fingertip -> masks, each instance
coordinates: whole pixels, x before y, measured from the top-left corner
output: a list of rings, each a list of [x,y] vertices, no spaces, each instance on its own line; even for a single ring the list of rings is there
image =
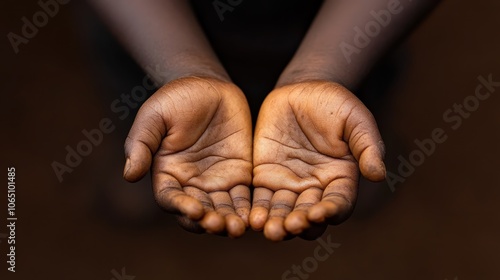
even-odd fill
[[[335,201],[328,200],[324,200],[318,204],[310,208],[310,210],[308,213],[308,220],[313,223],[319,224],[323,223],[334,224],[339,224],[346,220],[350,216],[352,212],[353,206],[346,204],[343,199],[340,199]]]
[[[308,220],[315,223],[321,223],[325,222],[326,210],[323,206],[318,204],[313,206],[308,210],[307,217]]]
[[[141,156],[136,158],[140,158],[142,160],[133,159],[132,155],[127,158],[124,168],[123,175],[124,179],[130,182],[136,182],[143,178],[150,168],[151,166],[152,157],[150,153],[146,153]]]
[[[262,207],[256,207],[258,208],[253,208],[250,213],[249,219],[249,223],[252,229],[256,231],[260,231],[263,229],[268,217],[268,210]]]
[[[337,203],[328,200],[324,200],[310,208],[309,212],[308,213],[308,220],[314,223],[323,223],[328,219],[334,218],[336,216],[340,214],[341,210],[341,209]]]
[[[376,182],[384,180],[386,175],[386,170],[385,165],[383,161],[384,153],[384,147],[382,142],[380,141],[379,145],[372,145],[365,149],[360,156],[359,161],[359,167],[362,174],[368,180]]]
[[[285,230],[295,235],[297,235],[304,231],[304,230],[310,226],[306,216],[306,213],[301,211],[295,211],[289,214],[284,223]]]
[[[367,179],[373,182],[379,182],[384,180],[386,176],[386,168],[384,163],[381,158],[378,158],[374,160],[366,160],[362,157],[360,164],[360,169],[363,176]]]
[[[212,211],[205,214],[203,218],[200,222],[200,225],[209,233],[214,234],[221,233],[225,228],[225,222],[224,218],[215,212]]]
[[[203,206],[199,201],[194,198],[187,196],[186,196],[183,202],[179,205],[179,209],[184,215],[190,219],[194,220],[198,220],[202,219],[205,213]]]
[[[265,224],[264,229],[264,234],[266,238],[270,240],[275,242],[282,241],[287,235],[287,233],[284,227],[283,220],[278,218],[272,218]]]
[[[244,234],[246,230],[246,226],[243,220],[237,216],[232,214],[230,214],[226,216],[226,226],[228,234],[228,236],[232,238],[236,238],[240,237]]]

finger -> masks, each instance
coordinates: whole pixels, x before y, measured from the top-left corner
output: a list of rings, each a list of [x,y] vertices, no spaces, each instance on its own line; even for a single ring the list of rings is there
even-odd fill
[[[245,224],[245,227],[248,227],[249,223],[249,217],[251,205],[250,200],[250,191],[249,187],[242,185],[238,185],[230,190],[229,193],[231,197],[235,210],[238,216],[242,219]]]
[[[326,222],[330,224],[339,224],[348,218],[352,212],[355,204],[357,193],[357,180],[345,177],[347,178],[336,179],[328,185],[323,194],[321,202],[313,206],[309,209],[307,217],[308,217],[309,221],[316,223],[322,223]]]
[[[350,149],[359,163],[360,169],[363,176],[369,180],[374,181],[383,181],[386,175],[386,169],[383,161],[385,153],[384,145],[374,118],[370,111],[365,106],[354,113],[352,113],[346,123],[346,134]]]
[[[307,218],[307,213],[308,209],[319,202],[320,202],[323,191],[317,188],[311,188],[306,190],[299,195],[295,204],[294,210],[286,217],[284,224],[287,231],[293,234],[298,235],[311,226],[310,222]]]
[[[203,207],[205,214],[199,222],[200,226],[204,228],[208,233],[217,234],[223,232],[225,228],[225,221],[223,217],[215,211],[213,203],[211,199],[207,193],[197,188],[188,186],[184,188],[185,193],[192,197],[200,202]]]
[[[236,213],[233,204],[232,200],[228,192],[222,191],[217,192],[209,193],[209,197],[210,197],[213,203],[215,210],[220,216],[224,217],[226,226],[227,233],[230,237],[234,238],[239,237],[243,235],[246,229],[245,223],[243,221]]]
[[[123,175],[126,180],[132,182],[140,180],[147,172],[151,165],[152,157],[156,152],[162,140],[166,133],[166,128],[162,116],[155,107],[148,104],[151,102],[146,102],[139,110],[125,142],[125,151],[126,161]]]
[[[385,165],[383,161],[383,153],[382,148],[375,146],[371,145],[364,150],[361,154],[359,160],[359,164],[362,175],[369,180],[375,182],[384,181],[386,174],[386,170]],[[380,142],[380,146],[384,146],[382,142]]]
[[[254,195],[253,199],[252,206],[249,218],[249,223],[252,229],[258,231],[262,230],[268,218],[269,211],[271,198],[273,197],[274,192],[268,189],[264,188],[255,188],[253,195]]]
[[[269,240],[276,241],[281,241],[286,237],[287,233],[284,224],[285,219],[292,210],[294,206],[298,196],[297,194],[291,191],[287,190],[278,190],[273,196],[271,200],[270,205],[269,217],[264,227],[264,234]]]
[[[153,176],[153,188],[156,200],[160,207],[162,207],[167,212],[185,215],[190,219],[195,220],[201,219],[205,213],[203,206],[198,200],[190,196],[183,191],[178,181],[171,175],[164,173],[156,173]]]

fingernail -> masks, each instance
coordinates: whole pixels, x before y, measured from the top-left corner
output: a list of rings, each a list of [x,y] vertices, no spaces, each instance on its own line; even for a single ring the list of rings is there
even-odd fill
[[[131,166],[130,159],[131,158],[127,158],[126,161],[123,174],[124,176],[124,178],[127,174]]]

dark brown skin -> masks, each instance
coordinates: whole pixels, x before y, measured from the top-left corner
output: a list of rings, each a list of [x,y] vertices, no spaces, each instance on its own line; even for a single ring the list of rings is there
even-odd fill
[[[405,0],[325,0],[301,45],[277,82],[277,87],[301,81],[314,80],[326,80],[339,83],[351,90],[355,89],[376,62],[397,42],[440,2],[439,0],[421,0],[417,1]],[[391,8],[398,7],[398,14],[391,14],[391,19],[388,25],[381,28],[379,34],[373,37],[369,37],[370,43],[359,52],[350,56],[350,63],[346,58],[340,46],[343,42],[355,45],[353,40],[356,34],[354,26],[364,30],[367,23],[375,20],[371,12],[389,11],[389,5]]]
[[[356,199],[359,171],[370,181],[382,181],[385,177],[385,167],[383,163],[384,147],[375,121],[371,113],[348,89],[355,89],[372,65],[426,13],[440,1],[426,0],[416,2],[398,1],[403,10],[392,17],[391,22],[378,36],[371,38],[371,43],[358,54],[351,56],[351,62],[347,61],[339,46],[343,41],[351,43],[355,33],[354,26],[364,27],[367,22],[373,20],[370,11],[386,10],[389,0],[326,0],[295,55],[280,77],[275,90],[269,94],[259,112],[254,141],[254,176],[253,183],[255,187],[250,223],[254,230],[264,230],[264,234],[269,240],[278,241],[298,235],[307,239],[317,238],[323,233],[325,224],[336,224],[345,220],[352,212]]]
[[[326,81],[308,81],[277,88],[268,95],[260,111],[255,132],[254,147],[254,174],[253,183],[255,187],[252,211],[250,215],[250,225],[256,230],[264,229],[265,236],[270,240],[279,241],[289,234],[298,235],[315,223],[324,223],[335,224],[344,221],[351,213],[355,204],[358,181],[358,163],[363,175],[374,182],[385,179],[385,167],[383,161],[384,147],[374,119],[368,109],[350,92],[341,85]]]
[[[116,35],[146,71],[159,64],[165,73],[157,81],[162,87],[141,106],[125,144],[126,161],[123,178],[132,182],[141,179],[151,167],[155,197],[159,205],[167,211],[179,215],[180,225],[190,231],[241,236],[249,225],[256,230],[262,230],[268,239],[277,241],[296,236],[313,239],[321,235],[328,224],[337,224],[347,219],[352,212],[356,198],[359,172],[369,180],[379,181],[385,178],[384,148],[376,123],[371,113],[351,91],[357,86],[370,67],[426,13],[439,1],[426,0],[401,3],[405,9],[371,41],[370,45],[348,63],[338,46],[343,41],[350,41],[354,35],[353,26],[363,26],[370,19],[370,11],[384,9],[389,0],[326,0],[298,51],[263,104],[259,114],[252,148],[251,116],[245,97],[239,88],[233,84],[211,48],[186,0],[125,0],[118,6],[109,1],[91,0],[96,8],[107,21]],[[249,185],[253,182],[255,188],[251,211]]]
[[[250,112],[243,93],[233,84],[210,78],[189,77],[176,80],[161,88],[145,102],[139,111],[125,143],[125,151],[127,158],[124,174],[125,179],[136,182],[149,170],[153,154],[152,175],[154,192],[158,204],[169,212],[181,215],[189,219],[180,219],[182,225],[187,229],[193,231],[203,229],[210,233],[223,233],[225,230],[230,237],[238,237],[244,233],[247,225],[250,208],[250,194],[248,186],[251,182],[252,162],[252,130],[250,118]]]

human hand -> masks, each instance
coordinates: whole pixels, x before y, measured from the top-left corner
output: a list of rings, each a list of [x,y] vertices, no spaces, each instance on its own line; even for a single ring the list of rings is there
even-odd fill
[[[138,112],[125,144],[125,154],[127,159],[124,171],[124,179],[133,182],[142,178],[152,166],[152,183],[156,200],[160,206],[168,212],[178,214],[180,224],[188,230],[196,232],[225,233],[232,237],[241,236],[246,230],[250,208],[250,192],[248,187],[251,183],[252,161],[252,132],[250,112],[245,98],[240,89],[231,83],[212,78],[188,77],[172,81],[161,88],[144,103]]]
[[[337,224],[347,219],[353,210],[355,204],[360,169],[363,176],[372,181],[382,181],[385,177],[385,166],[383,162],[384,148],[376,123],[371,113],[355,95],[341,85],[325,81],[308,81],[284,86],[273,90],[267,97],[260,110],[254,136],[253,173],[254,196],[249,221],[252,228],[256,230],[264,230],[264,234],[269,240],[278,241],[290,236],[299,235],[304,238],[316,238],[324,232],[327,224]]]

